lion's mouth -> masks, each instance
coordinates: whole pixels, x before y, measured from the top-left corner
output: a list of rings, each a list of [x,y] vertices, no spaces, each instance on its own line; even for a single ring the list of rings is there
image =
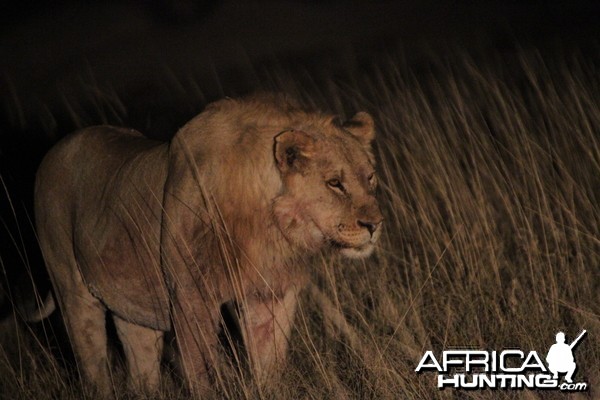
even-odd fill
[[[377,236],[371,238],[365,242],[355,243],[351,243],[341,240],[337,238],[333,238],[329,237],[327,240],[331,248],[335,250],[339,253],[346,258],[361,259],[367,257],[372,254],[375,247],[375,243],[377,240]]]
[[[335,235],[327,234],[314,220],[312,221],[321,233],[325,243],[332,249],[338,251],[344,255],[349,254],[370,254],[373,249],[378,237],[378,235],[371,236],[368,240],[364,241],[362,240],[353,242],[352,240],[347,241],[340,235]],[[362,256],[354,257],[356,256],[351,255],[350,258],[362,258]]]
[[[346,243],[333,239],[330,238],[329,241],[330,246],[335,249],[346,249],[356,247]]]
[[[340,254],[346,258],[359,259],[365,258],[372,254],[375,247],[373,243],[369,242],[360,246],[342,247],[338,250]]]
[[[360,250],[365,249],[375,244],[370,241],[360,244],[352,244],[348,243],[338,240],[330,238],[328,241],[330,246],[334,249],[340,249],[338,250],[349,249],[353,249]]]

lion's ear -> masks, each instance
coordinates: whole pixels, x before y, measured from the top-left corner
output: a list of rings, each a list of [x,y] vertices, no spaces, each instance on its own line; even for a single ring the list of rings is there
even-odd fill
[[[358,112],[348,121],[343,124],[344,129],[348,131],[364,145],[368,147],[375,137],[375,126],[374,121],[372,117],[369,113],[365,112]]]
[[[304,132],[295,130],[289,130],[278,134],[275,138],[274,152],[276,162],[278,167],[282,172],[292,170],[301,170],[312,156],[314,151],[314,139]]]

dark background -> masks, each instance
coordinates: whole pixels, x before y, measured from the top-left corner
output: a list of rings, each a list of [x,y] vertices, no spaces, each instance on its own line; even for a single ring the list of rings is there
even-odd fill
[[[4,313],[10,309],[9,299],[31,291],[29,269],[36,276],[43,266],[32,227],[31,209],[35,171],[43,155],[56,140],[79,127],[101,123],[131,126],[153,137],[167,138],[209,102],[224,96],[235,96],[257,89],[272,81],[274,72],[290,70],[318,81],[320,76],[335,79],[349,73],[366,73],[380,60],[387,60],[390,54],[403,54],[403,62],[418,66],[424,54],[451,52],[460,48],[480,54],[500,52],[510,59],[516,49],[530,46],[548,54],[574,48],[597,61],[600,26],[600,1],[414,1],[259,1],[245,2],[223,1],[25,1],[3,2],[0,6],[0,203],[0,260],[6,275],[2,280],[0,299]],[[42,291],[47,284],[42,274],[39,281]]]

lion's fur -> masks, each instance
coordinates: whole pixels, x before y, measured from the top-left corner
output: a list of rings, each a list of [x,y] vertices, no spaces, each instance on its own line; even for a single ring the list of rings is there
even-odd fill
[[[107,385],[104,315],[108,310],[114,315],[134,383],[152,388],[157,385],[162,332],[174,328],[180,349],[184,375],[192,390],[202,391],[215,358],[216,334],[221,325],[219,310],[224,303],[233,303],[240,312],[240,324],[253,370],[260,379],[267,377],[283,359],[296,305],[296,295],[306,281],[302,258],[332,244],[348,256],[368,256],[378,235],[381,216],[374,196],[373,159],[370,149],[374,126],[369,115],[361,112],[345,125],[338,124],[331,115],[304,110],[284,95],[262,95],[240,100],[225,99],[212,104],[178,131],[171,143],[154,142],[131,130],[106,126],[88,128],[64,139],[51,150],[40,167],[36,182],[36,219],[41,246],[72,341],[85,375],[106,393]],[[326,180],[333,174],[345,174],[346,188],[327,187]]]

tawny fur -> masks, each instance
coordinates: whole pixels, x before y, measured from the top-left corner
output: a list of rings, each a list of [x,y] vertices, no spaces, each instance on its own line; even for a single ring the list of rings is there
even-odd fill
[[[227,303],[239,311],[239,324],[252,370],[259,383],[269,380],[285,360],[287,342],[293,322],[298,292],[306,284],[305,257],[323,249],[333,249],[348,257],[369,256],[380,233],[382,217],[374,194],[376,182],[370,144],[374,137],[373,121],[367,113],[359,113],[345,124],[337,124],[333,116],[301,109],[295,102],[282,95],[262,95],[240,100],[223,100],[212,104],[177,132],[171,143],[160,143],[145,138],[136,131],[107,126],[87,128],[62,140],[47,154],[38,172],[35,195],[36,222],[42,250],[81,371],[104,394],[111,392],[106,350],[105,313],[112,315],[127,358],[131,383],[148,392],[158,387],[163,332],[174,329],[185,379],[192,392],[201,393],[208,387],[210,371],[218,361],[218,333],[222,326],[220,308]]]

